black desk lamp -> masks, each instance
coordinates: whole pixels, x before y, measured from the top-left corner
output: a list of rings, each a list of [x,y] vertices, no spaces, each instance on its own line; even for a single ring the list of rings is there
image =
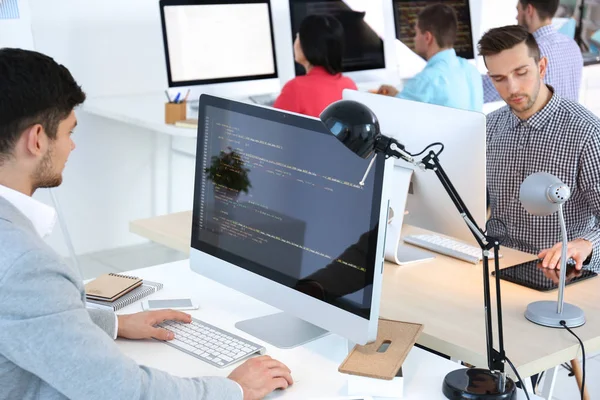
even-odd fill
[[[483,251],[483,268],[484,300],[488,369],[475,368],[455,370],[445,377],[442,390],[445,396],[452,400],[466,399],[473,400],[499,400],[516,399],[516,384],[504,372],[505,355],[503,340],[500,282],[496,278],[497,315],[499,350],[494,350],[492,323],[489,264],[488,257],[492,248],[499,255],[499,241],[489,237],[479,228],[440,164],[438,157],[441,151],[435,152],[431,150],[420,162],[415,162],[413,155],[404,150],[404,146],[394,139],[381,134],[378,119],[368,107],[355,101],[341,100],[330,105],[321,113],[320,118],[326,128],[348,148],[361,157],[367,159],[375,153],[383,153],[387,157],[398,158],[418,166],[423,169],[434,171]],[[495,256],[495,270],[497,275],[499,270],[499,258]],[[444,146],[440,143],[427,146],[439,145]]]

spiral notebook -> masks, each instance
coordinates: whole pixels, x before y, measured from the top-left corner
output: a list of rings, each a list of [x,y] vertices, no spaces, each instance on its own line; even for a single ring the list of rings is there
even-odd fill
[[[89,299],[105,301],[114,301],[135,288],[142,284],[142,279],[137,277],[113,273],[108,273],[100,276],[85,285],[86,298]]]
[[[163,284],[161,283],[144,280],[141,286],[134,289],[120,298],[112,302],[87,299],[86,304],[88,308],[101,308],[116,311],[125,307],[154,293],[163,288]]]

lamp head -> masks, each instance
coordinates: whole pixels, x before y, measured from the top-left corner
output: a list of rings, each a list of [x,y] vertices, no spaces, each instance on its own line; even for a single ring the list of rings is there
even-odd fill
[[[538,216],[545,216],[550,215],[557,211],[560,205],[567,201],[570,197],[570,190],[568,186],[563,183],[555,176],[545,172],[538,172],[528,176],[521,185],[520,190],[520,199],[521,203],[528,213]]]
[[[378,119],[370,109],[361,103],[349,100],[340,100],[329,105],[320,115],[321,120],[328,130],[342,142],[349,149],[362,158],[369,158],[375,150],[377,140],[381,135]]]

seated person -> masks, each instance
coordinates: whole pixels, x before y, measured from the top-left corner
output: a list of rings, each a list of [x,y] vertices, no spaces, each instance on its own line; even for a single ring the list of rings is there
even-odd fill
[[[456,40],[458,23],[455,11],[452,7],[442,4],[435,4],[425,8],[419,13],[415,28],[415,52],[428,61],[425,68],[413,78],[407,81],[401,93],[394,86],[382,85],[376,93],[397,97],[404,99],[481,112],[483,107],[483,94],[482,79],[477,69],[466,60],[457,56],[453,46]]]
[[[484,34],[479,43],[479,54],[483,56],[491,81],[506,103],[504,107],[487,115],[487,184],[492,218],[502,222],[508,234],[505,240],[505,246],[538,255],[544,268],[557,269],[561,257],[562,239],[556,215],[542,217],[529,215],[519,204],[519,188],[524,179],[532,173],[543,171],[555,175],[571,189],[571,198],[563,205],[568,239],[567,257],[575,259],[577,271],[583,267],[598,271],[600,267],[600,182],[600,120],[581,105],[558,94],[544,79],[549,68],[549,60],[543,56],[534,36],[525,27],[516,25],[492,29]],[[489,230],[492,236],[497,236],[498,227]]]
[[[138,399],[259,400],[274,390],[286,388],[293,383],[289,369],[281,363],[266,356],[252,358],[234,369],[227,377],[206,377],[183,378],[170,375],[162,371],[139,365],[122,353],[113,340],[117,338],[174,340],[173,332],[153,326],[167,319],[191,323],[191,315],[171,310],[155,311],[117,316],[111,311],[86,308],[84,287],[80,273],[66,264],[42,239],[52,230],[56,214],[54,210],[31,197],[37,188],[49,188],[61,185],[63,170],[70,153],[76,148],[71,135],[77,123],[74,108],[84,102],[85,94],[67,69],[47,56],[26,50],[4,48],[0,51],[0,156],[0,304],[0,399],[32,400],[37,399]]]
[[[342,99],[342,90],[347,89],[357,89],[356,85],[350,78],[342,76],[343,34],[343,29],[341,24],[335,17],[327,15],[309,15],[302,22],[294,43],[294,51],[295,61],[303,66],[306,71],[306,75],[297,77],[286,83],[282,90],[273,107],[306,115],[317,117],[329,104]]]

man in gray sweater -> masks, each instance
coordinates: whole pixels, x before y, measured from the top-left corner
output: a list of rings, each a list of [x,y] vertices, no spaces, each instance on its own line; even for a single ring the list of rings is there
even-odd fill
[[[59,186],[62,181],[62,172],[70,152],[76,147],[70,136],[76,124],[74,108],[85,101],[85,95],[66,68],[48,57],[35,52],[15,49],[0,49],[0,399],[155,399],[250,400],[259,399],[276,389],[286,389],[292,382],[289,369],[281,363],[266,356],[251,359],[233,371],[229,377],[179,378],[158,370],[140,366],[120,352],[114,341],[117,336],[132,339],[158,338],[164,340],[173,339],[173,333],[153,326],[169,318],[190,323],[190,315],[171,310],[116,316],[113,312],[86,309],[84,288],[79,273],[63,263],[41,238],[50,231],[55,219],[54,210],[30,197],[36,189]]]

